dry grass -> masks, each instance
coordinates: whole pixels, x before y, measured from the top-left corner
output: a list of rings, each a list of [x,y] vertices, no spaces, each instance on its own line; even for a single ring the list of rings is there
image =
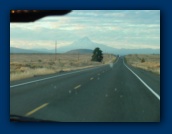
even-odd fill
[[[116,57],[108,55],[104,55],[104,58],[102,63],[96,62],[92,62],[91,59],[92,54],[83,54],[78,56],[77,54],[57,54],[56,57],[52,54],[11,54],[10,57],[10,81],[18,80],[22,79],[36,76],[41,75],[57,73],[61,71],[68,71],[80,69],[85,68],[102,65],[103,64],[108,64],[116,59]]]
[[[18,72],[19,73],[14,73],[10,74],[10,81],[22,79],[30,77],[32,77],[40,75],[51,74],[56,72],[50,69],[42,68],[38,68],[36,69],[32,69],[24,71]]]
[[[142,55],[144,54],[140,55],[137,54],[133,55],[129,55],[125,56],[126,59],[128,64],[129,64],[135,67],[141,68],[145,70],[151,71],[155,73],[160,75],[160,55]],[[144,61],[146,62],[142,62],[142,59],[146,60]]]

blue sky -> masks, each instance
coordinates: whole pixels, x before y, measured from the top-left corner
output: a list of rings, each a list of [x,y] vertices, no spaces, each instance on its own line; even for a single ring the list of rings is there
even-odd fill
[[[29,49],[34,48],[40,48],[53,49],[54,47],[55,40],[57,40],[57,46],[59,47],[68,45],[77,40],[83,37],[87,36],[91,40],[98,43],[105,44],[112,47],[117,48],[135,49],[142,48],[153,48],[160,49],[160,10],[73,10],[72,12],[64,16],[46,17],[35,22],[27,23],[10,23],[10,46]]]

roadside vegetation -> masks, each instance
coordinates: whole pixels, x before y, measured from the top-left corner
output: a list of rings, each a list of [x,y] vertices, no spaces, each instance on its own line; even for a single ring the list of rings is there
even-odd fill
[[[35,77],[41,75],[57,73],[70,71],[80,69],[92,67],[97,66],[99,66],[103,64],[108,64],[114,61],[115,61],[116,57],[112,55],[108,54],[105,54],[104,53],[102,62],[99,62],[91,61],[92,54],[80,54],[78,58],[78,54],[57,54],[55,59],[55,55],[53,54],[11,54],[10,57],[10,81],[18,80],[31,77]]]
[[[139,68],[149,71],[151,71],[152,72],[160,75],[160,55],[158,54],[148,54],[150,55],[146,54],[148,55],[140,54],[135,54],[131,55],[132,54],[125,56],[125,58],[128,64],[133,66]]]

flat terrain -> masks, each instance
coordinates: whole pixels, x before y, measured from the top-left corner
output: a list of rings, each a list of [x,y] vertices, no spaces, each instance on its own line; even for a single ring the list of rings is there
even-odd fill
[[[10,115],[14,115],[19,116],[30,118],[34,121],[34,119],[46,120],[50,121],[71,122],[160,122],[160,76],[150,72],[135,68],[126,64],[121,56],[115,63],[98,66],[93,68],[83,69],[75,71],[67,72],[63,72],[60,74],[53,74],[44,76],[40,76],[16,81],[12,81],[10,84]],[[137,77],[132,73],[129,69],[130,69],[139,76]],[[147,85],[146,87],[141,80],[145,82]],[[22,120],[22,118],[18,118],[16,119]]]
[[[96,66],[104,64],[107,64],[113,61],[115,61],[116,57],[108,54],[104,54],[104,58],[102,63],[94,62],[91,61],[91,58],[92,54],[57,54],[56,56],[53,54],[11,54],[10,57],[10,81],[23,79],[26,78],[38,76],[40,75],[51,74],[59,72],[63,72],[85,68]]]
[[[151,55],[146,54],[148,55],[140,54],[132,54],[134,55],[129,55],[125,56],[127,63],[135,67],[140,68],[145,70],[150,71],[152,72],[160,75],[160,55],[158,54],[151,54],[153,55],[149,54]]]

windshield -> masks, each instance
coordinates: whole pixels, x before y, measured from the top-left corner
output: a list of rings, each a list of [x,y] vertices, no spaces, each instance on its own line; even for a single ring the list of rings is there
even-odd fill
[[[10,23],[10,117],[11,121],[39,121],[74,122],[160,122],[160,10],[74,10],[65,15],[57,16],[51,16],[40,18],[37,21],[25,23]],[[35,14],[39,10],[33,10]],[[16,11],[12,9],[12,14]]]

